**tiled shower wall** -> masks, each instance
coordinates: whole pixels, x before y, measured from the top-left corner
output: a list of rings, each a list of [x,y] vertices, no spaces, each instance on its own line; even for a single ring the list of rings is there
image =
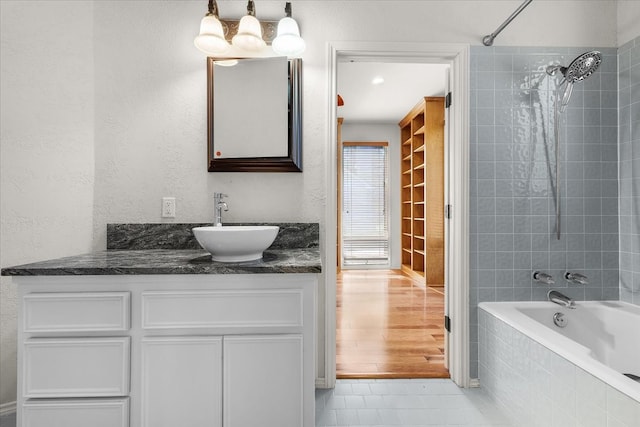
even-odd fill
[[[598,71],[585,81],[576,83],[569,106],[559,119],[560,150],[561,238],[556,239],[555,202],[554,99],[562,75],[550,76],[544,71],[549,64],[567,64],[588,48],[471,47],[470,180],[470,260],[471,378],[477,378],[477,304],[483,301],[544,300],[549,287],[534,282],[531,277],[535,269],[554,275],[556,287],[577,300],[619,299],[618,189],[617,48],[598,49],[603,53],[603,61]],[[588,275],[589,285],[583,286],[568,284],[562,276],[567,269]]]
[[[619,48],[619,88],[620,158],[620,299],[629,302],[640,305],[640,153],[640,36]]]

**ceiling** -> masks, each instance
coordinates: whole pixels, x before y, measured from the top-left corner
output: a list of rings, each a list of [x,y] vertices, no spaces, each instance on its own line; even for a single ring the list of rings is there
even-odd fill
[[[389,122],[398,123],[424,96],[444,96],[446,72],[450,66],[445,64],[417,63],[400,63],[345,60],[338,64],[337,80],[338,94],[344,99],[344,105],[338,108],[338,117],[343,117],[346,122]],[[377,77],[382,77],[385,82],[377,85],[371,82]]]

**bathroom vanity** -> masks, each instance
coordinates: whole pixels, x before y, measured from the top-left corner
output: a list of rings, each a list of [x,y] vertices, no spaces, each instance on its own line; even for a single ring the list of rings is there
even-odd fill
[[[20,303],[18,323],[18,426],[31,427],[62,425],[66,427],[105,426],[183,427],[210,426],[239,427],[253,426],[294,427],[314,425],[315,353],[315,297],[320,261],[318,247],[267,250],[263,260],[248,263],[226,264],[211,261],[204,251],[196,249],[170,249],[114,250],[3,269],[2,274],[14,276]]]

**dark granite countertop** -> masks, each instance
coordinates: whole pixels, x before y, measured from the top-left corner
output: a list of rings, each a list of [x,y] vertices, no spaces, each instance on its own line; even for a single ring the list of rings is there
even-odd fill
[[[321,262],[318,242],[319,232],[318,224],[294,223],[279,224],[280,231],[273,245],[265,251],[262,260],[237,263],[225,263],[212,261],[208,252],[201,250],[191,234],[191,227],[204,224],[109,224],[107,234],[107,250],[98,252],[26,264],[2,269],[1,276],[53,276],[76,275],[141,275],[164,274],[244,274],[321,273]]]
[[[265,251],[262,260],[238,263],[225,263],[211,261],[210,255],[205,250],[180,250],[166,249],[144,250],[111,250],[38,262],[2,269],[2,276],[49,276],[72,275],[136,275],[159,274],[255,274],[278,273],[321,273],[320,255],[318,248],[295,248],[293,249],[278,249]]]

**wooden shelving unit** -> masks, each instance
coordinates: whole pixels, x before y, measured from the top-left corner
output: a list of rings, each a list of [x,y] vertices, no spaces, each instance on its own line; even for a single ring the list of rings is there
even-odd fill
[[[444,116],[445,110],[443,97],[425,97],[399,122],[402,145],[401,150],[401,176],[402,224],[401,228],[402,248],[402,270],[421,280],[428,286],[444,286]]]

